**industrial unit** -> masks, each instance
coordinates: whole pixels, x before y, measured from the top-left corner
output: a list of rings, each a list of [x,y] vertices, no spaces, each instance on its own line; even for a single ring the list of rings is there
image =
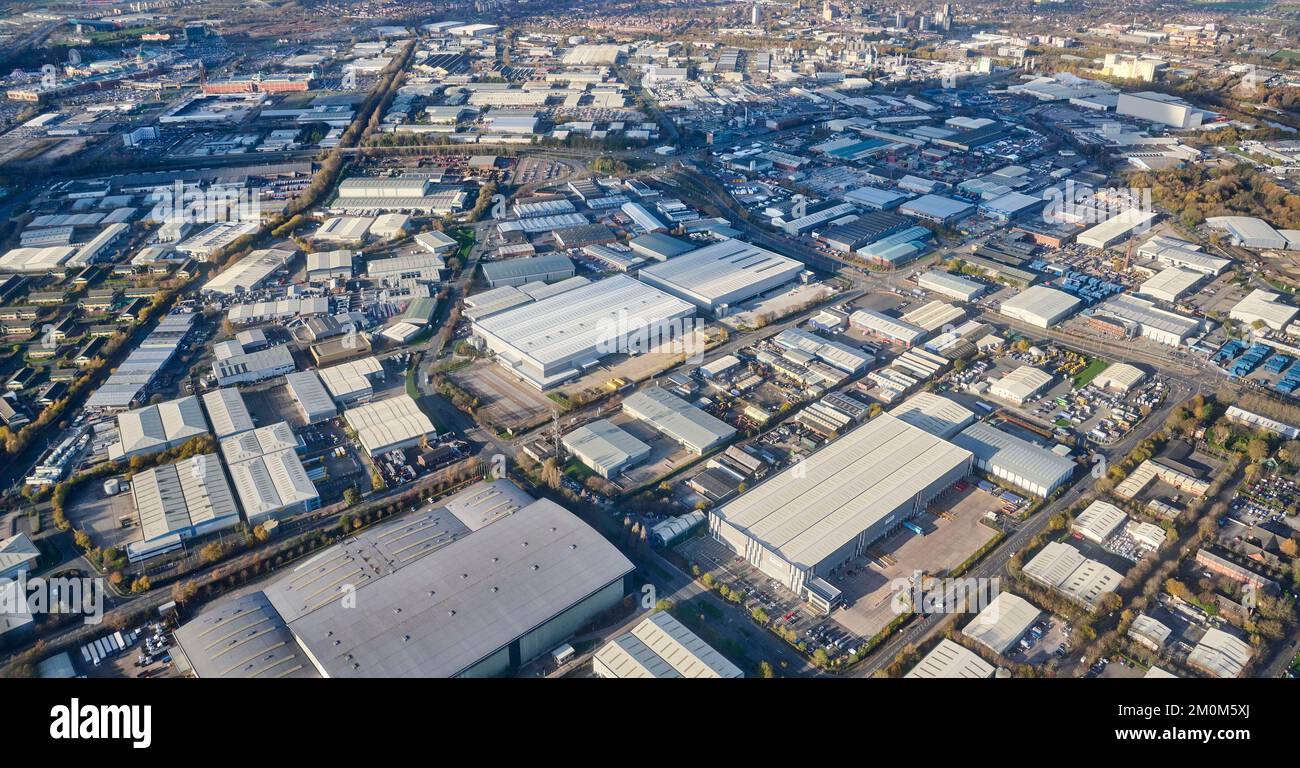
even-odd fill
[[[346,409],[343,414],[345,422],[356,432],[358,440],[371,456],[417,445],[425,438],[436,433],[434,426],[412,397],[404,393],[396,396]]]
[[[620,475],[623,470],[643,461],[651,454],[651,448],[639,439],[604,419],[598,419],[568,433],[562,439],[563,446],[583,463],[606,479]]]
[[[177,631],[178,642],[200,676],[244,677],[246,665],[230,663],[229,654],[252,638],[258,666],[265,650],[281,659],[275,667],[305,677],[482,677],[506,674],[560,645],[566,638],[621,602],[631,589],[632,562],[573,514],[547,499],[531,502],[472,531],[445,507],[417,513],[363,532],[300,563],[262,590],[267,602],[257,613],[267,637],[293,638],[272,651],[262,639],[218,634],[212,615],[237,616],[223,601]],[[346,571],[356,600],[346,604],[339,576]],[[486,484],[481,483],[463,493],[478,494]]]
[[[982,422],[978,422],[968,427],[953,438],[953,443],[972,452],[977,467],[992,476],[1012,484],[1034,495],[1045,498],[1072,478],[1076,465],[1072,460]]]
[[[643,620],[628,632],[606,643],[593,657],[593,672],[598,678],[743,678],[743,671],[710,646],[666,611],[658,611]]]
[[[1002,314],[1040,328],[1048,328],[1056,325],[1073,314],[1081,305],[1081,300],[1065,292],[1044,286],[1031,286],[1015,296],[1003,302],[999,309]]]
[[[236,526],[240,521],[239,511],[217,454],[200,454],[189,459],[144,470],[132,477],[131,492],[142,539],[127,545],[128,559],[134,562],[182,547],[182,540]]]
[[[931,270],[921,274],[918,278],[918,287],[955,299],[969,302],[979,297],[987,289],[983,284],[964,277],[939,270]]]
[[[108,447],[108,455],[111,460],[118,460],[160,452],[182,444],[192,438],[207,434],[209,430],[201,409],[199,398],[194,395],[119,413],[116,418],[119,440]]]
[[[632,394],[624,399],[622,406],[625,413],[652,426],[691,452],[701,455],[732,438],[737,431],[728,424],[660,387],[648,387]]]

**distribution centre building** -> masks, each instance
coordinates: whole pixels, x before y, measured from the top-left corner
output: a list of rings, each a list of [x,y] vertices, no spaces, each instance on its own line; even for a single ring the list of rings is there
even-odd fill
[[[883,414],[823,447],[799,464],[769,478],[736,499],[710,513],[709,534],[769,576],[827,612],[839,601],[839,591],[827,580],[834,572],[929,504],[972,471],[971,453],[890,415]]]
[[[962,631],[963,635],[983,645],[998,654],[1003,654],[1020,640],[1043,612],[1028,601],[1012,593],[1003,591],[999,593]]]
[[[241,615],[231,607],[244,598],[217,603],[176,632],[181,649],[199,676],[244,677],[259,669],[263,676],[342,677],[482,677],[506,674],[555,648],[584,626],[621,603],[632,587],[633,564],[594,530],[563,507],[544,499],[511,509],[478,528],[469,528],[451,508],[462,496],[480,496],[488,484],[480,483],[450,499],[445,507],[420,511],[353,536],[294,566],[262,590],[265,601],[256,607],[257,638],[237,631],[248,623],[231,622],[229,633],[221,629],[223,619]],[[255,652],[247,663],[238,663],[245,647]],[[355,603],[341,600],[354,589]],[[487,494],[493,504],[498,494]]]
[[[616,275],[556,295],[501,311],[475,320],[474,331],[496,355],[497,361],[522,380],[540,389],[546,389],[573,378],[608,354],[627,351],[630,345],[645,339],[667,339],[680,321],[695,316],[694,305],[624,275]]]
[[[640,280],[707,311],[716,312],[795,280],[804,269],[802,263],[757,246],[737,240],[724,240],[641,269],[639,273]]]
[[[431,421],[408,394],[399,395],[344,410],[344,421],[356,432],[358,440],[371,456],[417,445],[424,437],[436,434],[436,430]]]

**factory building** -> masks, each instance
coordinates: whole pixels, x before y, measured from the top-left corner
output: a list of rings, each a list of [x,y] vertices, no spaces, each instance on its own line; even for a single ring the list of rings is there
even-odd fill
[[[1070,481],[1076,466],[1074,462],[1047,449],[978,421],[953,437],[953,443],[972,452],[975,457],[975,466],[994,477],[1000,479],[1039,497],[1047,498],[1058,488]]]
[[[120,413],[116,417],[119,441],[108,447],[108,458],[115,461],[159,452],[178,446],[195,437],[208,434],[208,427],[201,408],[199,398],[193,395]]]
[[[1300,309],[1281,300],[1280,294],[1259,289],[1255,289],[1230,310],[1230,319],[1249,325],[1259,322],[1275,331],[1282,331],[1291,323]]]
[[[988,395],[1011,402],[1018,406],[1037,396],[1047,389],[1054,380],[1051,374],[1028,365],[1022,365],[1000,378],[989,383]]]
[[[1008,592],[1001,592],[962,630],[962,634],[981,644],[998,654],[1003,654],[1017,643],[1044,612],[1023,598]]]
[[[253,419],[238,389],[233,387],[228,387],[206,392],[202,397],[202,402],[212,426],[212,433],[218,440],[254,429]]]
[[[1161,235],[1154,235],[1135,250],[1140,257],[1153,259],[1168,266],[1177,267],[1213,276],[1219,275],[1231,265],[1231,260],[1204,253],[1200,245]]]
[[[1117,506],[1101,500],[1094,500],[1073,522],[1071,528],[1072,532],[1094,543],[1101,545],[1123,527],[1127,521],[1127,514]]]
[[[286,675],[306,677],[481,677],[506,675],[557,647],[583,627],[621,603],[631,589],[632,563],[595,531],[561,506],[544,499],[500,508],[501,493],[484,493],[492,484],[480,483],[450,499],[444,507],[418,512],[365,531],[298,563],[255,596],[220,601],[179,629],[175,637],[199,676],[230,677]],[[500,511],[475,527],[464,520],[482,520],[484,504]],[[233,605],[249,599],[259,604],[246,604],[247,616]],[[355,602],[339,599],[354,589]],[[339,573],[350,573],[346,586],[339,581]],[[239,633],[240,627],[256,628],[256,633]]]
[[[942,439],[949,439],[975,421],[975,414],[951,399],[927,392],[918,392],[890,411],[890,415]]]
[[[304,423],[310,425],[334,418],[337,414],[337,408],[317,373],[311,370],[307,371],[291,373],[285,376],[286,389],[293,401]]]
[[[371,456],[418,445],[427,437],[437,434],[434,426],[412,397],[404,394],[346,409],[344,413],[344,421],[357,433],[357,439]]]
[[[573,277],[575,273],[574,264],[569,258],[560,254],[550,254],[533,257],[491,262],[485,262],[482,266],[483,275],[490,288],[506,286],[520,286],[534,282],[550,283]]]
[[[633,629],[603,645],[593,658],[593,672],[598,678],[741,678],[744,674],[736,665],[706,643],[666,611],[658,611],[637,624]]]
[[[1237,216],[1219,216],[1206,219],[1206,226],[1228,233],[1231,244],[1252,249],[1295,250],[1300,248],[1290,240],[1286,234],[1279,232],[1266,222],[1255,217]]]
[[[222,469],[220,459],[214,454],[200,454],[193,458],[144,470],[132,478],[131,491],[141,539],[127,545],[128,560],[134,562],[180,548],[183,540],[234,527],[240,522],[239,511]]]
[[[974,212],[975,206],[969,203],[936,194],[926,194],[898,206],[898,212],[926,221],[944,226],[960,220]]]
[[[383,366],[377,358],[371,356],[320,369],[315,372],[333,400],[340,405],[344,405],[367,400],[374,394],[374,379],[384,380]],[[324,412],[324,405],[317,405],[312,408],[312,412]],[[310,387],[305,379],[299,380],[295,379],[295,383]]]
[[[633,417],[650,425],[693,453],[702,455],[734,437],[736,430],[728,424],[660,387],[648,387],[628,396],[622,403],[623,411]]]
[[[737,240],[725,240],[692,251],[660,263],[642,268],[639,273],[640,280],[709,312],[723,313],[731,306],[796,280],[804,268],[802,263],[757,246]]]
[[[1104,389],[1122,393],[1126,393],[1141,383],[1146,377],[1145,371],[1127,363],[1113,363],[1092,379],[1092,385]]]
[[[1201,331],[1201,324],[1199,320],[1158,308],[1153,302],[1139,297],[1121,293],[1110,297],[1093,309],[1093,315],[1116,318],[1126,329],[1127,335],[1137,335],[1171,346],[1180,346]]]
[[[873,310],[859,309],[850,314],[850,323],[853,327],[878,338],[905,346],[910,347],[922,341],[929,335],[926,330]]]
[[[605,419],[598,419],[568,433],[562,439],[563,446],[583,463],[606,479],[616,477],[626,469],[640,463],[649,457],[651,450],[650,446]]]
[[[1190,291],[1205,277],[1203,273],[1175,266],[1169,266],[1149,279],[1143,282],[1139,289],[1139,293],[1164,302],[1175,303],[1185,294]]]
[[[280,422],[225,438],[219,445],[246,520],[254,525],[265,519],[312,510],[320,506],[319,494],[309,478],[297,452],[300,445],[286,422]]]
[[[223,359],[215,360],[212,365],[213,374],[219,387],[243,383],[251,383],[281,376],[296,370],[296,364],[287,345],[279,345],[255,352],[239,354]]]
[[[1135,117],[1155,123],[1166,125],[1179,130],[1199,127],[1208,113],[1174,96],[1155,92],[1120,93],[1115,110],[1118,115]]]
[[[1105,596],[1117,589],[1122,579],[1122,575],[1098,561],[1089,559],[1065,542],[1049,542],[1028,562],[1024,564],[1022,572],[1026,577],[1060,593],[1092,610],[1097,609]]]
[[[908,672],[904,677],[911,678],[945,679],[950,678],[975,679],[987,679],[995,673],[994,666],[985,661],[977,654],[951,640],[944,638],[940,643]]]
[[[1133,208],[1116,215],[1079,234],[1076,239],[1076,243],[1100,250],[1108,248],[1133,234],[1144,230],[1156,216],[1156,213]]]
[[[1042,328],[1053,327],[1072,315],[1081,306],[1081,300],[1065,292],[1044,286],[1031,286],[1015,296],[1003,302],[999,309],[1000,313],[1008,317]]]
[[[1210,627],[1187,656],[1188,665],[1212,677],[1221,678],[1236,678],[1241,676],[1253,655],[1253,651],[1249,643],[1221,629]]]
[[[645,350],[663,341],[677,338],[695,313],[694,305],[624,275],[616,275],[548,298],[521,305],[475,319],[474,332],[483,339],[500,364],[524,381],[540,389],[546,389],[573,378],[606,355],[638,349]]]
[[[964,277],[939,270],[930,270],[918,276],[918,285],[923,289],[935,292],[953,299],[969,302],[975,300],[986,290],[986,286],[981,283]]]
[[[833,573],[951,488],[971,471],[971,454],[891,415],[883,414],[823,447],[796,466],[771,477],[735,500],[710,513],[709,534],[788,589],[828,612],[842,597],[830,581]]]
[[[284,268],[293,255],[293,251],[274,249],[264,249],[252,252],[213,277],[201,287],[203,292],[224,295],[233,295],[254,290],[262,285],[271,277]]]

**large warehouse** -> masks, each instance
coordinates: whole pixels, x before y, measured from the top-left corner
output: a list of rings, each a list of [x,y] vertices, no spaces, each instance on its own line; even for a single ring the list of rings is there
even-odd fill
[[[988,390],[989,395],[1020,405],[1040,394],[1052,384],[1054,377],[1045,371],[1028,365],[1022,365],[996,380],[991,380]]]
[[[649,387],[632,394],[624,399],[622,406],[625,413],[652,426],[692,452],[701,455],[733,437],[737,431],[728,424],[660,387]]]
[[[1006,316],[1042,328],[1048,328],[1056,325],[1073,314],[1082,303],[1079,299],[1065,292],[1043,286],[1031,286],[1012,298],[1003,302],[999,311]]]
[[[450,508],[462,498],[480,497],[487,484],[480,483],[450,499],[445,507],[421,511],[365,531],[296,565],[254,597],[219,601],[175,633],[182,651],[200,677],[229,677],[293,675],[307,677],[480,677],[505,674],[551,650],[624,599],[631,587],[632,562],[571,512],[547,500],[531,501],[472,529]],[[257,620],[241,618],[240,606]],[[485,494],[489,503],[496,504],[498,494]],[[230,633],[217,629],[229,620]]]
[[[474,330],[496,355],[499,362],[518,377],[540,389],[545,389],[580,375],[582,370],[606,355],[626,350],[641,340],[667,339],[672,329],[695,314],[695,306],[625,275],[616,275],[566,292],[499,312],[474,321]]]
[[[562,438],[562,445],[583,463],[606,479],[617,476],[625,469],[641,462],[648,458],[651,452],[650,446],[605,419],[599,419],[575,429]]]
[[[741,678],[744,674],[736,665],[706,643],[666,611],[659,611],[644,619],[630,631],[606,643],[593,657],[593,669],[595,676],[603,678]]]
[[[1022,571],[1026,577],[1055,590],[1090,609],[1096,609],[1105,595],[1117,589],[1122,579],[1121,574],[1098,561],[1090,559],[1068,544],[1061,542],[1049,542],[1028,562],[1024,564]]]
[[[356,432],[358,440],[372,457],[393,450],[415,446],[425,437],[436,433],[435,427],[413,398],[406,394],[395,396],[344,410],[344,421]]]
[[[883,413],[710,514],[710,534],[768,575],[825,610],[830,610],[839,593],[827,580],[833,572],[937,498],[971,471],[972,454],[890,415]]]
[[[720,312],[731,306],[795,280],[804,268],[802,263],[754,245],[737,240],[724,240],[640,270],[639,279],[710,312]]]
[[[482,677],[503,674],[551,650],[584,625],[622,601],[634,566],[615,548],[573,514],[549,500],[540,500],[419,556],[407,552],[412,538],[445,539],[450,536],[424,526],[452,522],[405,518],[364,533],[306,561],[265,590],[270,601],[324,677]],[[340,600],[339,569],[354,568],[359,561],[371,564],[355,573],[350,582],[356,591],[354,604]]]
[[[1076,465],[1071,459],[1058,455],[1047,449],[982,422],[976,422],[952,438],[955,444],[974,453],[976,466],[990,475],[1010,483],[1034,495],[1045,498],[1072,478]]]

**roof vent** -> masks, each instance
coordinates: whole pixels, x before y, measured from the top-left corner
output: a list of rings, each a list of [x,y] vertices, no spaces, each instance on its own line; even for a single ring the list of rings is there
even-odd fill
[[[499,587],[497,586],[492,586],[491,588],[491,592],[493,593],[497,593],[499,591]]]
[[[448,615],[453,617],[456,615],[456,611],[453,609],[448,611]]]
[[[539,570],[539,565],[535,564],[534,563],[531,567],[532,570],[535,571]]]

